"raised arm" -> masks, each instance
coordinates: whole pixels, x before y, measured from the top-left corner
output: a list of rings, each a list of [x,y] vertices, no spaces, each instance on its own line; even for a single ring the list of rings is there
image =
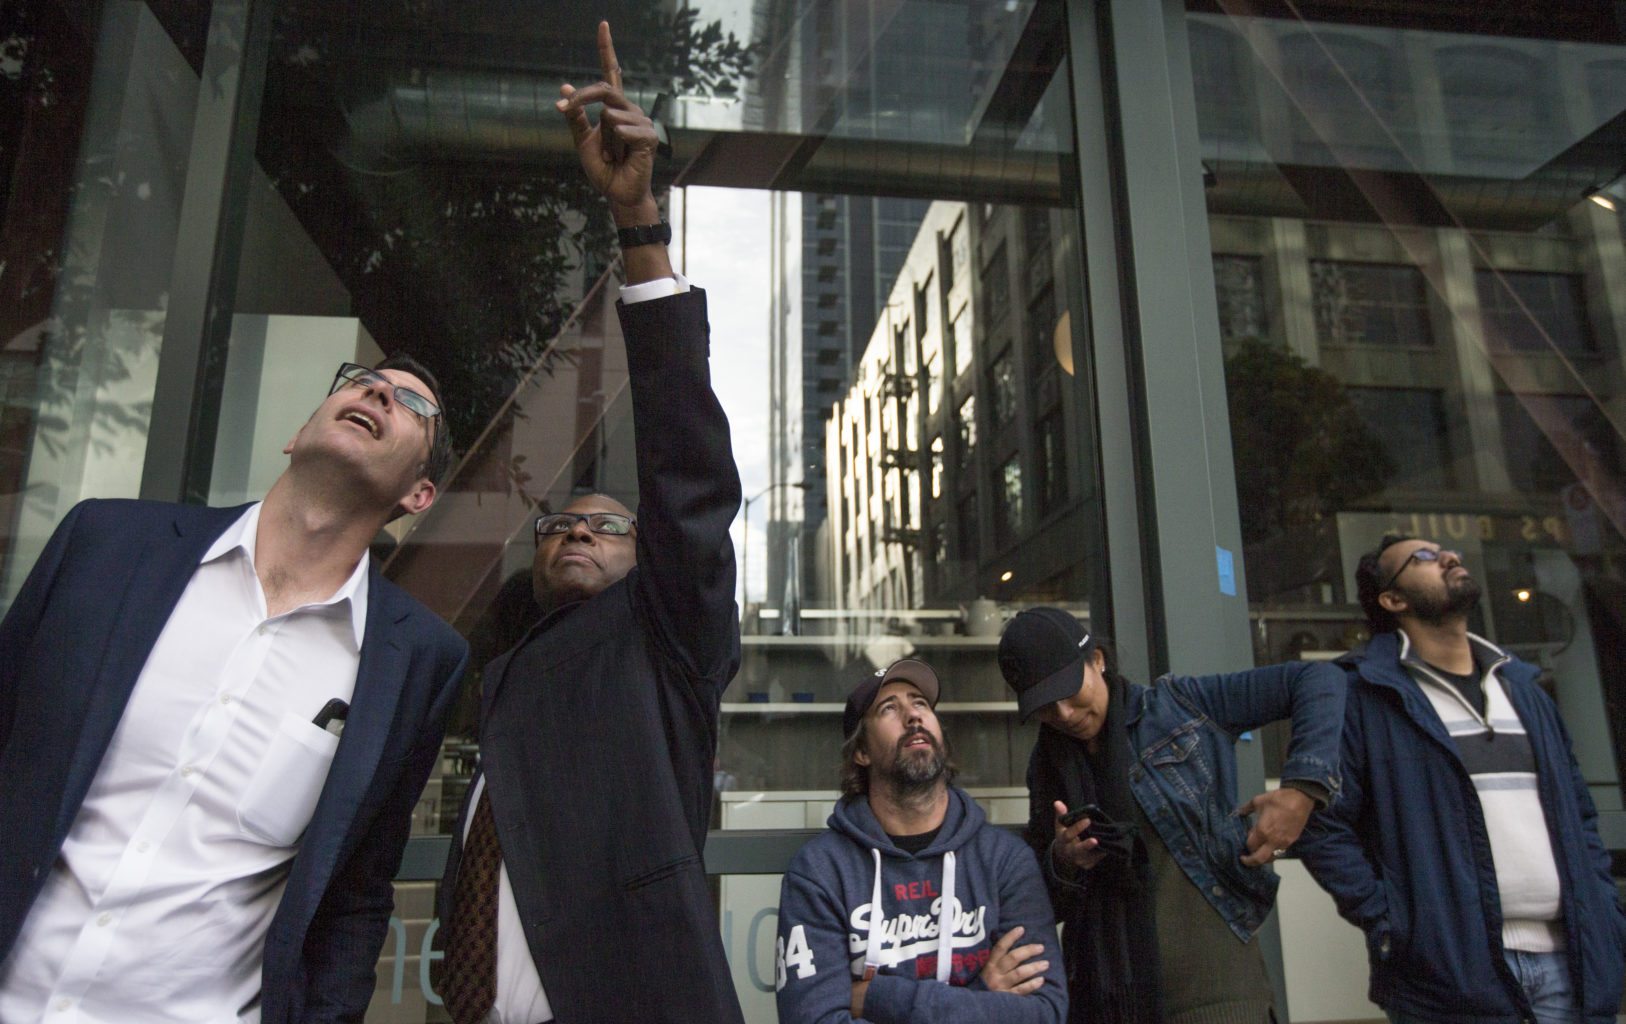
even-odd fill
[[[742,495],[727,420],[710,384],[709,331],[704,293],[676,283],[664,243],[654,242],[625,247],[623,256],[628,286],[674,281],[667,296],[618,304],[626,345],[634,415],[639,496],[636,569],[629,578],[662,651],[683,665],[686,676],[722,687],[734,675],[739,656],[733,545],[728,532]],[[604,81],[580,89],[563,85],[558,108],[567,118],[586,177],[607,197],[617,228],[657,225],[661,216],[650,187],[657,137],[651,120],[623,93],[620,68],[607,23],[600,23],[598,42]],[[586,108],[595,102],[604,104],[597,125],[590,120]]]
[[[1291,718],[1291,736],[1281,774],[1282,788],[1254,796],[1239,809],[1239,813],[1259,815],[1247,839],[1248,853],[1242,860],[1251,867],[1268,863],[1296,842],[1314,808],[1329,803],[1340,789],[1339,747],[1345,697],[1344,672],[1328,662],[1292,662],[1236,673],[1198,677],[1172,677],[1164,681],[1181,700],[1207,716],[1219,727],[1235,736],[1283,718]]]

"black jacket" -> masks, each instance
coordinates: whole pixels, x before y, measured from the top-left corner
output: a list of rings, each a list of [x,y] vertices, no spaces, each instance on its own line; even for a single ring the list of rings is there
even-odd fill
[[[637,566],[626,578],[564,614],[550,616],[516,647],[485,668],[480,722],[481,758],[503,855],[535,965],[560,1024],[591,1022],[741,1022],[701,857],[709,816],[721,694],[740,664],[733,549],[728,530],[742,499],[726,418],[710,386],[705,294],[694,292],[618,308],[626,341],[638,460]],[[448,923],[461,843],[455,843],[441,891],[442,924]]]

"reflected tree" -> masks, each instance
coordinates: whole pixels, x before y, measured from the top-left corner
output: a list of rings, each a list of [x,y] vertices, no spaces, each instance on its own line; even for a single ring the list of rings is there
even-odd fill
[[[1334,552],[1332,515],[1383,489],[1396,469],[1376,437],[1366,427],[1340,381],[1282,347],[1252,338],[1243,340],[1226,359],[1225,369],[1243,543],[1264,556],[1247,558],[1250,596],[1258,598],[1290,587],[1326,578],[1328,551]]]

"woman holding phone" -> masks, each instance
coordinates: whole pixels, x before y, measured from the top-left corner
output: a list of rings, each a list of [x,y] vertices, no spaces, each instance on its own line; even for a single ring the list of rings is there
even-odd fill
[[[1224,675],[1163,677],[1152,687],[1131,683],[1120,674],[1109,643],[1091,636],[1069,612],[1042,606],[1019,613],[1007,627],[998,650],[1002,674],[1017,695],[1022,719],[1037,717],[1042,724],[1029,764],[1030,818],[1025,835],[1038,856],[1064,933],[1062,938],[1071,998],[1070,1021],[1094,1024],[1256,1024],[1274,1019],[1272,989],[1254,936],[1272,907],[1278,880],[1266,865],[1287,853],[1315,808],[1324,807],[1339,789],[1338,755],[1345,680],[1331,665],[1299,662]],[[1293,723],[1280,787],[1237,806],[1235,741],[1241,734],[1285,717]]]

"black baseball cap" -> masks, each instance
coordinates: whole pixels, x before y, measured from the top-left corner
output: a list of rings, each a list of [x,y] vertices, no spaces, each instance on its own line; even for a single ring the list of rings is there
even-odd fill
[[[1081,686],[1084,659],[1094,650],[1094,640],[1073,615],[1059,608],[1041,606],[1021,611],[1006,627],[998,648],[998,662],[1006,682],[1017,693],[1020,716],[1024,721],[1041,708],[1074,695]]]
[[[935,671],[924,662],[913,659],[900,659],[865,677],[854,689],[847,700],[842,718],[843,737],[852,735],[875,700],[881,688],[889,682],[898,681],[910,683],[924,695],[934,709],[940,695],[940,683]]]

